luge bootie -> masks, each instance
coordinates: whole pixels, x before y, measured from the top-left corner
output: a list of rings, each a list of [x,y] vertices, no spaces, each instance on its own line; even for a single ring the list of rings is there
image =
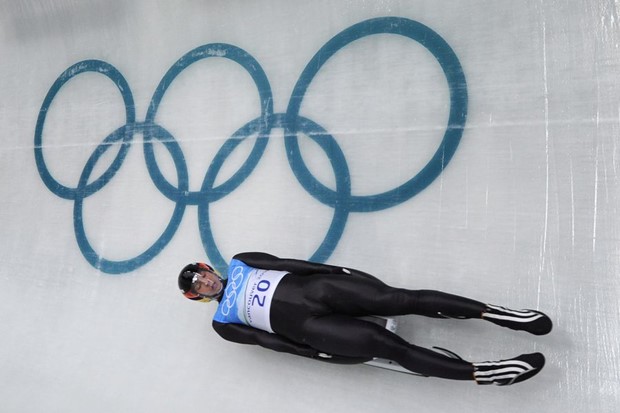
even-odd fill
[[[481,385],[490,384],[501,385],[509,385],[521,382],[530,378],[537,374],[543,367],[545,363],[545,357],[540,353],[533,353],[519,356],[513,359],[497,361],[492,361],[476,363],[472,363],[474,367],[474,377],[477,383]]]
[[[548,316],[541,312],[533,310],[512,310],[500,306],[488,305],[486,309],[482,314],[482,318],[495,324],[515,330],[519,330],[526,331],[535,335],[544,335],[549,333],[552,328],[552,322]]]

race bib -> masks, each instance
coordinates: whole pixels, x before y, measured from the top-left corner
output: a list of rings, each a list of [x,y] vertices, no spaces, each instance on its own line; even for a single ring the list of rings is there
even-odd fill
[[[238,260],[232,260],[229,267],[227,279],[227,285],[213,320],[223,323],[232,323],[243,324],[273,333],[270,322],[270,309],[274,292],[281,279],[286,275],[286,271],[265,270],[251,267]]]

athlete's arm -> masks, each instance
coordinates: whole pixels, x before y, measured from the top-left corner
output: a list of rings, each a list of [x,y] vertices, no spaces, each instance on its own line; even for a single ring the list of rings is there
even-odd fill
[[[242,344],[258,345],[272,350],[308,357],[315,358],[319,356],[319,351],[308,346],[296,343],[282,336],[241,324],[227,323],[221,323],[213,320],[212,325],[214,329],[220,336],[226,340]]]
[[[220,336],[226,340],[242,344],[259,345],[265,348],[277,351],[311,358],[337,364],[356,364],[371,360],[368,358],[361,358],[327,354],[320,352],[313,348],[305,345],[294,342],[280,335],[271,333],[244,325],[240,324],[224,323],[213,321],[212,325],[214,329]]]
[[[259,252],[246,252],[235,255],[233,258],[239,260],[252,267],[270,270],[277,270],[286,271],[298,275],[329,274],[341,274],[356,275],[381,282],[375,277],[371,275],[355,269],[329,265],[302,260],[279,258],[270,254]]]

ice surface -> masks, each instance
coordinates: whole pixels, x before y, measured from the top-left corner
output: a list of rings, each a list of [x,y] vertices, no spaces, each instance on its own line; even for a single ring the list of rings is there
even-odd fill
[[[0,410],[4,412],[134,412],[138,411],[299,412],[616,412],[620,403],[620,251],[619,52],[618,3],[611,1],[286,1],[26,1],[10,0],[0,3],[0,187],[2,234],[0,282]],[[541,350],[548,364],[538,377],[510,388],[482,387],[467,383],[415,377],[363,366],[337,366],[222,341],[209,327],[215,306],[190,303],[178,294],[175,275],[184,263],[207,259],[222,269],[233,254],[250,249],[365,269],[396,286],[443,290],[514,308],[539,308],[552,316],[556,327],[549,336],[535,337],[475,321],[437,320],[409,317],[404,322],[415,344],[447,348],[472,361],[493,360]]]

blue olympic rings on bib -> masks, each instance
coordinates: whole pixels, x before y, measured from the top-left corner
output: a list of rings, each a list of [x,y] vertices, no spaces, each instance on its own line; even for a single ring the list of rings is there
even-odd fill
[[[240,282],[244,281],[243,280],[243,271],[242,267],[238,267],[233,270],[232,276],[228,281],[230,287],[225,292],[222,302],[221,307],[222,314],[225,316],[229,315],[231,310],[235,307],[237,299],[237,291],[241,286]],[[241,278],[241,281],[238,279]]]
[[[188,205],[198,206],[199,230],[204,248],[213,266],[222,273],[226,272],[227,263],[218,249],[211,226],[209,205],[231,193],[251,174],[263,155],[273,128],[283,128],[288,161],[296,178],[305,190],[320,202],[334,209],[332,221],[324,239],[309,260],[325,262],[338,244],[350,212],[370,212],[393,207],[413,197],[433,182],[442,172],[456,151],[464,130],[467,114],[467,86],[460,62],[453,50],[439,35],[425,25],[405,18],[386,17],[367,20],[351,26],[329,40],[314,56],[306,66],[295,85],[285,113],[274,113],[271,86],[260,64],[243,49],[230,44],[216,43],[200,46],[181,57],[165,74],[153,94],[144,123],[136,121],[133,96],[126,80],[114,66],[99,60],[88,60],[76,63],[63,72],[52,85],[43,102],[36,124],[34,140],[35,161],[41,178],[50,191],[62,198],[74,201],[74,229],[80,250],[90,264],[104,272],[111,274],[127,273],[145,264],[157,255],[173,237]],[[418,173],[400,186],[379,194],[361,196],[352,194],[349,171],[344,154],[334,138],[318,124],[300,115],[300,107],[310,84],[324,64],[337,52],[356,40],[375,34],[392,34],[404,36],[421,44],[436,58],[445,75],[450,93],[450,113],[445,133],[434,155]],[[162,98],[177,76],[195,62],[212,57],[225,58],[237,63],[247,71],[256,85],[260,100],[260,116],[239,128],[219,149],[207,171],[200,190],[190,192],[188,170],[181,147],[171,134],[155,120]],[[108,260],[95,251],[87,238],[83,220],[83,200],[103,188],[119,171],[136,133],[143,134],[145,160],[150,177],[160,192],[176,204],[169,223],[155,242],[139,255],[124,261]],[[61,88],[74,77],[85,72],[99,73],[109,78],[118,88],[125,106],[125,124],[106,137],[88,159],[75,188],[64,186],[55,179],[48,169],[43,152],[43,130],[49,108]],[[313,176],[301,156],[297,138],[300,133],[314,140],[328,156],[336,181],[335,189],[328,188]],[[216,179],[225,161],[244,139],[256,135],[257,139],[248,157],[239,169],[225,182],[215,187]],[[152,147],[154,138],[159,140],[171,155],[177,175],[177,185],[170,183],[163,175],[157,163]],[[89,184],[91,174],[102,155],[114,144],[120,144],[120,150],[106,171]]]

